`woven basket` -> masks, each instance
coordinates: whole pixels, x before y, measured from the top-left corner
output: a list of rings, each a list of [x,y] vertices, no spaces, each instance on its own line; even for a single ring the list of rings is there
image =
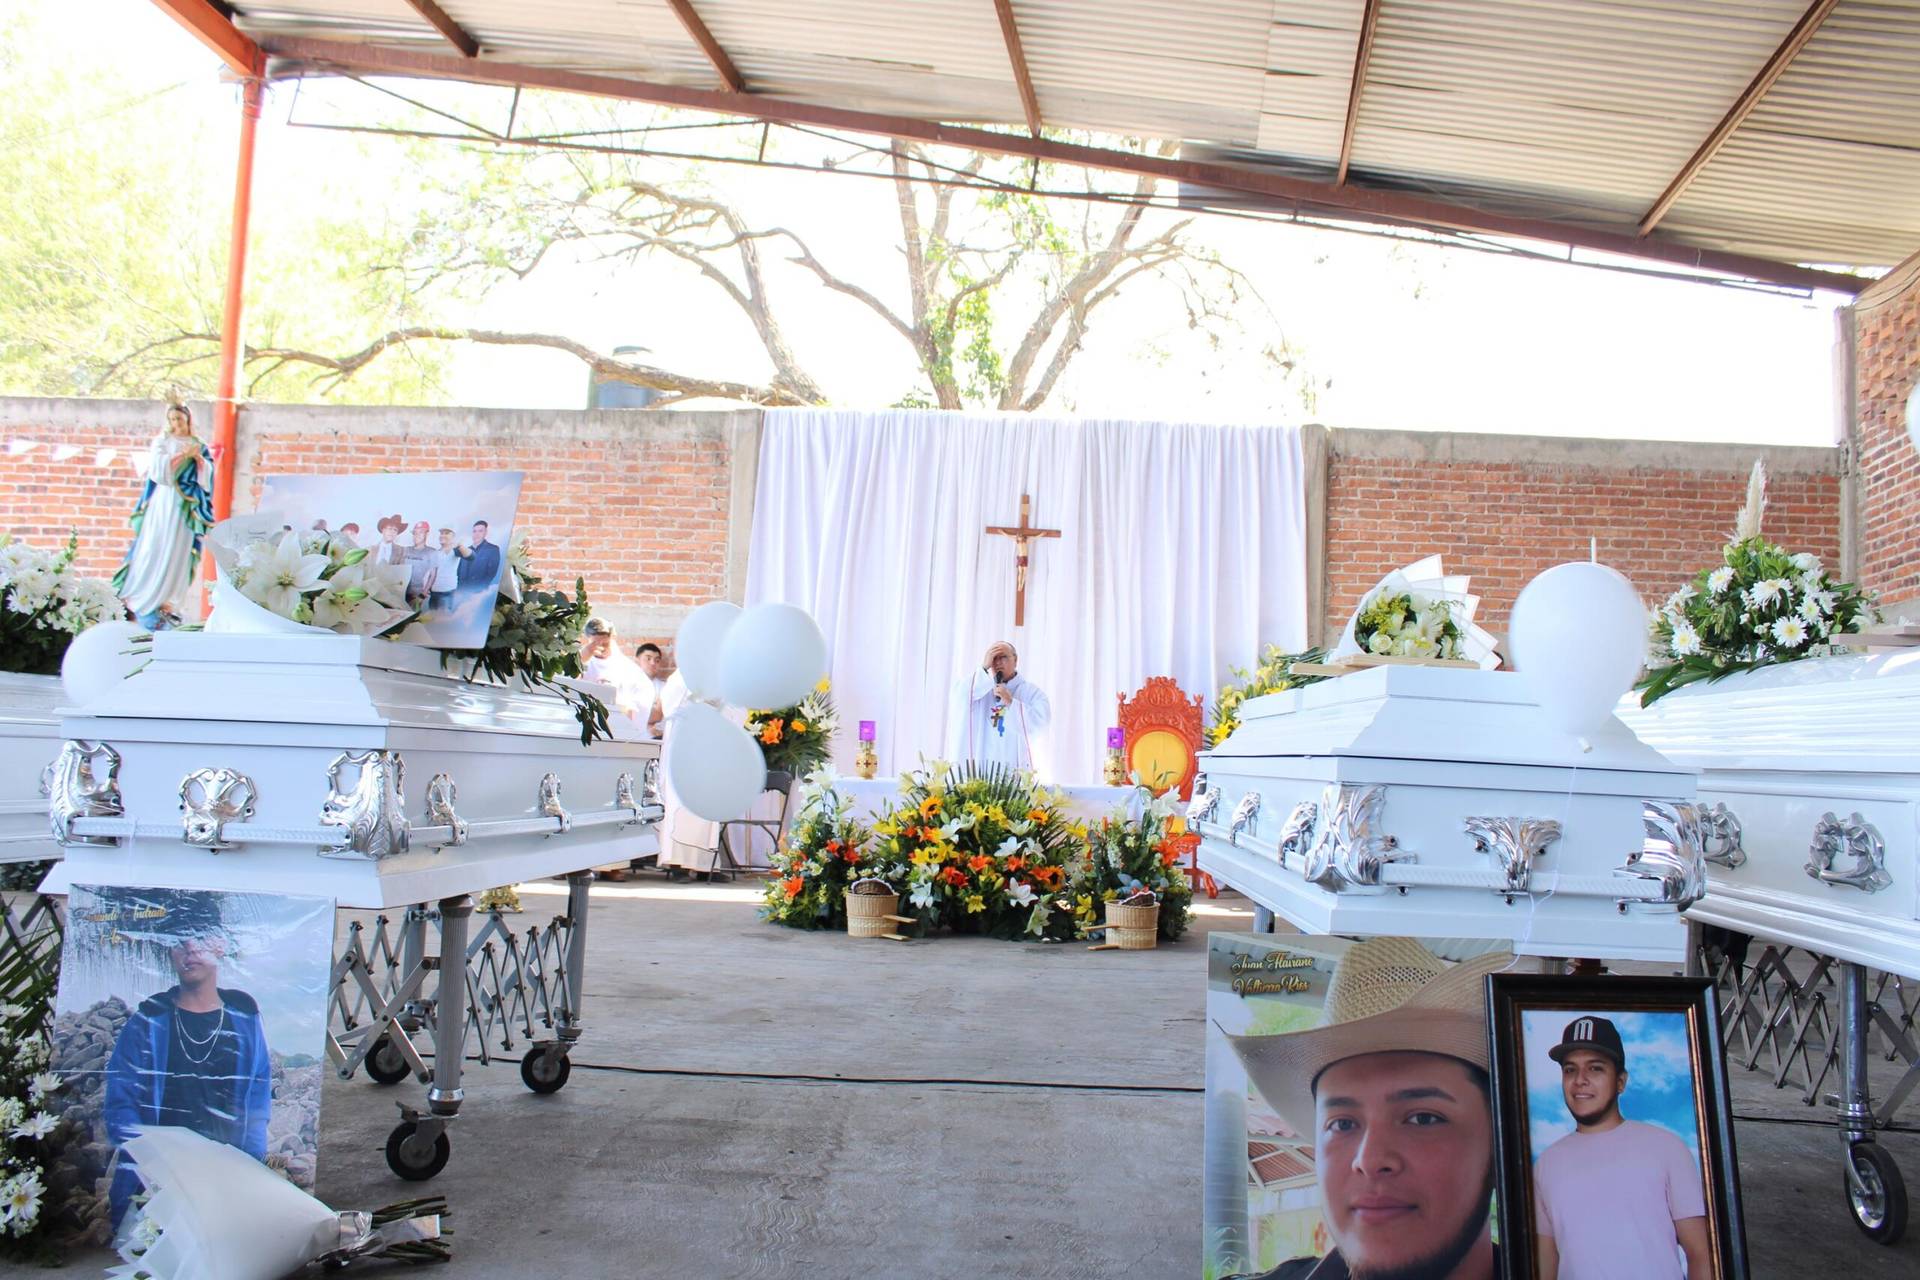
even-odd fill
[[[890,892],[860,893],[850,888],[845,893],[848,933],[853,938],[879,938],[894,933],[898,925],[892,919],[898,907],[899,894]]]
[[[1157,902],[1130,904],[1117,901],[1110,901],[1105,904],[1107,941],[1123,949],[1154,949],[1157,943],[1157,930],[1160,906]]]

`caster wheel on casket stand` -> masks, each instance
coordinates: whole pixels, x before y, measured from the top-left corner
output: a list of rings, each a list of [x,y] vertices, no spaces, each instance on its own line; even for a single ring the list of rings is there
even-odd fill
[[[1875,1142],[1859,1142],[1849,1148],[1847,1157],[1860,1186],[1843,1172],[1843,1185],[1851,1213],[1859,1229],[1877,1244],[1893,1245],[1903,1237],[1907,1218],[1907,1197],[1903,1178],[1891,1155]]]
[[[450,1142],[445,1132],[440,1132],[430,1141],[421,1138],[417,1121],[405,1120],[389,1134],[385,1149],[386,1158],[392,1172],[401,1178],[411,1181],[428,1181],[444,1169],[450,1157]]]
[[[570,1059],[563,1053],[536,1048],[524,1057],[520,1065],[520,1072],[523,1083],[529,1090],[538,1094],[552,1094],[563,1088],[569,1080],[571,1069]]]
[[[407,1078],[411,1073],[411,1068],[404,1056],[396,1049],[389,1036],[381,1036],[362,1062],[369,1078],[377,1084],[384,1086],[396,1084]]]

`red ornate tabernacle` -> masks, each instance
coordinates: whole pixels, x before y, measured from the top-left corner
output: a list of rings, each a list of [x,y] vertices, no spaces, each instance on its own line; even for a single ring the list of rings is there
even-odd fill
[[[1174,790],[1183,801],[1190,799],[1203,741],[1203,695],[1186,696],[1172,677],[1154,675],[1131,697],[1118,695],[1118,723],[1124,732],[1128,766],[1158,795]],[[1212,878],[1197,869],[1198,834],[1191,833],[1177,838],[1189,864],[1189,877],[1211,897],[1218,895]]]

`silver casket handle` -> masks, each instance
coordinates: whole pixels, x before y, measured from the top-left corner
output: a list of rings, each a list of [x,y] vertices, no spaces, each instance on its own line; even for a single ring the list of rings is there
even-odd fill
[[[1876,893],[1890,886],[1893,878],[1885,867],[1885,842],[1878,830],[1856,811],[1843,821],[1829,811],[1816,823],[1810,843],[1809,860],[1804,869],[1808,876],[1829,885],[1854,887],[1868,893]]]
[[[1723,803],[1716,803],[1710,808],[1699,808],[1697,812],[1704,859],[1707,863],[1731,869],[1737,869],[1746,863],[1747,857],[1742,845],[1742,829],[1738,817]]]

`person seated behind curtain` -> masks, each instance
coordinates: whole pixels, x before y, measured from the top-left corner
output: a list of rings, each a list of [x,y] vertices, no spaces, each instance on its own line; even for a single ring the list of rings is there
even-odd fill
[[[616,702],[612,710],[626,719],[630,737],[658,737],[661,711],[655,687],[640,664],[627,657],[620,647],[614,627],[603,619],[594,616],[585,624],[579,644],[583,678],[610,686],[615,690]]]
[[[667,686],[667,678],[664,674],[666,664],[663,651],[659,645],[652,642],[644,642],[636,648],[636,658],[642,670],[650,680],[655,692],[656,714]],[[660,718],[657,713],[650,721],[654,738],[662,737]]]
[[[245,991],[218,986],[219,968],[232,946],[211,894],[163,890],[165,915],[139,931],[148,939],[165,946],[177,983],[142,1001],[120,1031],[106,1069],[103,1114],[109,1143],[117,1150],[143,1126],[179,1126],[239,1149],[265,1163],[272,1098],[270,1057],[257,1001]],[[108,1196],[112,1223],[117,1227],[141,1181],[124,1156],[117,1166]]]

